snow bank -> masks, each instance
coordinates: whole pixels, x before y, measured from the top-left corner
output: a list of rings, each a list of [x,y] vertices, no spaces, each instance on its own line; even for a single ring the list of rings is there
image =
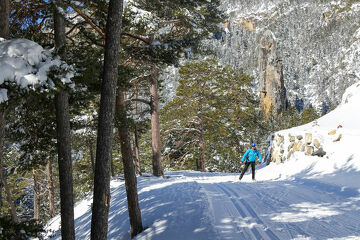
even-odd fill
[[[304,178],[316,178],[325,182],[346,187],[360,188],[360,148],[357,146],[360,141],[360,111],[357,110],[360,103],[360,82],[354,84],[346,90],[343,96],[341,104],[333,111],[314,121],[305,125],[281,131],[275,133],[275,138],[271,145],[273,158],[276,152],[283,151],[282,160],[283,164],[276,164],[273,159],[269,166],[262,169],[258,175],[263,180],[278,180],[291,179],[299,177]],[[303,136],[311,133],[313,142],[317,139],[321,147],[327,153],[322,157],[305,154],[306,150],[293,149],[291,146],[301,141],[304,147],[313,146],[313,143],[306,143],[303,139],[296,139],[297,136]],[[292,143],[290,140],[291,136],[293,139]],[[315,151],[317,147],[313,147]]]

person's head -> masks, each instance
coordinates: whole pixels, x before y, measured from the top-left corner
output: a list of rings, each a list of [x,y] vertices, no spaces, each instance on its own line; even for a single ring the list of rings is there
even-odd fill
[[[251,143],[251,149],[255,149],[256,148],[256,144],[255,143]]]

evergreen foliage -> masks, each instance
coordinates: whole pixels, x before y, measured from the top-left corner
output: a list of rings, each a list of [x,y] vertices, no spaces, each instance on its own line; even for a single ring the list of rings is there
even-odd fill
[[[26,240],[32,238],[38,237],[38,233],[44,232],[43,227],[43,226],[37,223],[33,220],[30,220],[19,223],[13,223],[10,218],[5,216],[6,217],[0,217],[0,240]]]
[[[252,78],[244,73],[237,72],[230,67],[221,65],[214,59],[207,59],[203,61],[188,62],[180,68],[180,78],[177,90],[176,97],[163,108],[161,118],[162,122],[165,154],[169,160],[169,169],[195,169],[195,163],[203,152],[206,157],[206,169],[212,171],[238,171],[241,155],[245,150],[249,143],[259,130],[258,109],[252,106],[257,103],[255,96],[250,91]],[[205,149],[200,148],[200,138],[204,137]]]

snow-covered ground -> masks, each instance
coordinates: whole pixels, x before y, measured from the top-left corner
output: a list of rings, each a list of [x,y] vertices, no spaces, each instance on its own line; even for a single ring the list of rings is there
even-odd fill
[[[191,171],[167,172],[165,179],[144,176],[138,178],[138,191],[143,223],[146,230],[134,238],[138,240],[161,239],[165,240],[254,239],[312,239],[360,239],[360,112],[358,108],[360,101],[360,82],[349,88],[345,94],[341,105],[332,112],[312,123],[285,131],[295,135],[302,131],[316,132],[321,139],[324,149],[327,153],[324,157],[306,156],[300,152],[293,155],[289,160],[282,164],[261,165],[257,167],[256,182],[251,182],[251,174],[247,173],[241,182],[238,179],[238,174],[214,173],[203,173]],[[108,239],[130,239],[128,215],[124,182],[118,178],[111,181],[111,201]],[[91,222],[91,207],[92,199],[88,198],[77,204],[75,209],[76,239],[89,239]],[[329,129],[336,127],[338,123],[343,125],[341,141],[333,142],[327,135]],[[47,229],[55,231],[55,237],[49,239],[59,239],[59,216],[49,222]]]

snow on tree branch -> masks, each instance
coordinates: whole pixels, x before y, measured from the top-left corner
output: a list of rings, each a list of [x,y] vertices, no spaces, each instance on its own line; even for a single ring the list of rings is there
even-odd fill
[[[30,40],[24,39],[14,39],[8,40],[0,39],[0,85],[5,86],[3,85],[10,82],[14,83],[21,88],[27,90],[31,87],[40,86],[46,86],[50,88],[54,87],[53,80],[49,79],[48,74],[52,67],[56,67],[65,73],[55,76],[64,84],[71,83],[71,79],[74,75],[73,68],[62,61],[58,57],[53,58],[50,51],[44,49],[38,44]],[[0,103],[8,100],[7,95],[7,90],[2,87],[0,90]]]

